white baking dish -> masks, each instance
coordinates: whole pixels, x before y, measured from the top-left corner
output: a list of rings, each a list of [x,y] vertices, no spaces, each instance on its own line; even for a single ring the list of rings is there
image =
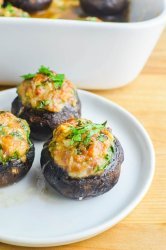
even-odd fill
[[[49,66],[58,72],[63,73],[81,88],[92,89],[103,89],[119,87],[130,82],[140,73],[153,49],[166,23],[166,0],[132,0],[131,5],[130,16],[131,20],[136,19],[138,22],[124,23],[102,23],[75,21],[39,19],[13,18],[0,17],[0,82],[6,84],[14,84],[20,81],[20,75],[30,72],[35,72],[41,64]]]

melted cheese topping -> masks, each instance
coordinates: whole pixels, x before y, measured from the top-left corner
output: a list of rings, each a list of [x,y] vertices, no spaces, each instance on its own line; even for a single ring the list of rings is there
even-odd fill
[[[8,161],[14,159],[21,159],[21,161],[25,162],[26,160],[26,154],[30,147],[29,137],[30,131],[29,127],[26,121],[22,119],[16,117],[12,114],[10,112],[6,112],[0,111],[0,163],[4,164]]]
[[[64,106],[69,105],[75,107],[77,103],[77,99],[76,92],[74,85],[69,81],[68,80],[64,80],[62,87],[58,88],[55,88],[54,82],[46,75],[37,73],[32,79],[28,80],[24,80],[18,87],[17,91],[20,98],[24,106],[29,106],[33,108],[47,110],[51,112],[60,112],[63,108]]]
[[[106,128],[105,125],[95,124],[90,121],[83,119],[73,119],[60,125],[55,129],[53,134],[53,138],[49,145],[49,150],[54,161],[65,170],[68,172],[69,176],[76,178],[81,178],[93,175],[101,174],[107,167],[110,164],[114,150],[114,138],[112,134],[110,129]]]

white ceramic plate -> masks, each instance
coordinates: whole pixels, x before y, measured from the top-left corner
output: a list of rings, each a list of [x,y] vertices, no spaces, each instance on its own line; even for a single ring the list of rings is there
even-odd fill
[[[97,122],[104,122],[106,119],[112,128],[114,133],[119,139],[124,149],[125,159],[118,184],[109,192],[101,196],[89,200],[79,201],[75,201],[67,199],[59,195],[46,185],[41,174],[39,160],[42,143],[36,143],[36,157],[32,168],[25,178],[15,185],[0,189],[0,241],[6,243],[24,246],[49,246],[67,244],[89,238],[100,233],[114,225],[126,216],[141,200],[147,191],[151,183],[154,171],[154,153],[152,144],[145,130],[133,116],[117,105],[102,98],[85,91],[78,91],[82,102],[82,116]],[[10,110],[10,104],[16,95],[14,89],[0,92],[0,109]]]

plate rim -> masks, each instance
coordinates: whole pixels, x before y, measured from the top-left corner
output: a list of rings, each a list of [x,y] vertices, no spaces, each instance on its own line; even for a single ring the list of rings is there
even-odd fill
[[[135,198],[133,198],[127,206],[123,208],[119,214],[112,219],[106,221],[97,226],[93,226],[80,232],[64,236],[51,237],[42,239],[37,238],[19,237],[14,237],[10,236],[0,235],[0,241],[4,243],[21,246],[38,247],[43,247],[56,246],[65,245],[81,241],[95,236],[107,230],[113,226],[118,223],[130,213],[140,202],[144,197],[149,189],[153,179],[155,171],[155,153],[154,148],[152,142],[148,133],[138,119],[132,114],[121,106],[112,101],[91,92],[83,90],[78,89],[78,94],[81,93],[89,96],[102,102],[112,106],[117,109],[121,112],[125,114],[138,128],[147,143],[151,161],[150,162],[149,172],[149,176],[146,180],[146,182],[139,192]],[[17,88],[12,88],[0,91],[0,94],[12,92]]]

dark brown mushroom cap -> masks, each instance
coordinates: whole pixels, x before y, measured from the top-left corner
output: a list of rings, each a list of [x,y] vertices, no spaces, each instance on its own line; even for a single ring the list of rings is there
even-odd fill
[[[75,107],[70,106],[72,105],[67,105],[59,112],[51,112],[46,110],[34,109],[30,107],[24,107],[19,97],[16,97],[12,104],[12,113],[18,117],[25,119],[28,123],[31,129],[31,136],[33,139],[40,140],[48,140],[52,135],[53,130],[57,127],[56,126],[64,122],[73,117],[78,118],[81,116],[81,104],[77,94],[77,103]]]
[[[8,0],[8,2],[9,2],[16,7],[23,9],[24,11],[31,12],[35,12],[41,10],[47,9],[51,3],[53,1],[51,0]]]
[[[96,16],[100,17],[105,16],[110,16],[116,14],[117,14],[122,11],[127,4],[128,2],[128,0],[94,0],[96,1],[88,0],[80,0],[80,4],[85,13],[92,16]]]
[[[91,176],[84,178],[73,178],[69,176],[67,172],[54,161],[48,149],[49,142],[45,143],[41,155],[41,166],[44,176],[47,181],[53,188],[66,197],[73,199],[81,200],[84,199],[98,196],[103,194],[108,191],[114,187],[118,180],[120,175],[121,165],[124,159],[124,155],[122,147],[119,141],[116,138],[115,143],[115,150],[114,155],[110,164],[102,174],[98,175]]]
[[[6,186],[14,183],[19,181],[20,180],[27,174],[31,167],[34,159],[35,153],[34,145],[32,144],[26,156],[26,161],[24,162],[23,163],[20,159],[14,160],[9,161],[5,164],[0,163],[0,187]]]

